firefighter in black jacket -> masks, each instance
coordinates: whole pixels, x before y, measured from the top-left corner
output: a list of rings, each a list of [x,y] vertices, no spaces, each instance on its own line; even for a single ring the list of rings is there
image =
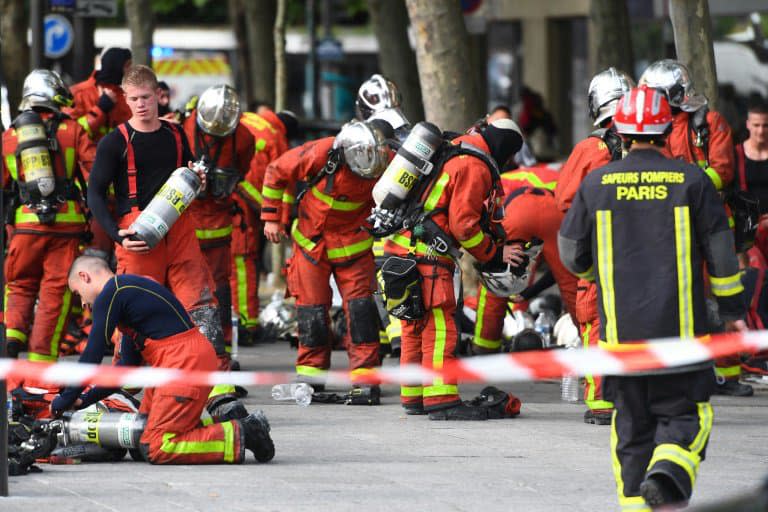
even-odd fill
[[[729,330],[745,330],[741,284],[732,233],[712,182],[694,165],[666,158],[661,154],[672,120],[669,104],[659,91],[642,86],[627,93],[618,104],[614,122],[625,143],[631,144],[629,156],[598,169],[585,178],[561,227],[558,243],[564,265],[579,276],[592,276],[597,281],[600,317],[603,328],[600,346],[608,350],[631,350],[630,343],[642,347],[642,340],[661,337],[689,338],[708,333],[705,293],[704,262],[707,267],[711,291],[718,301],[720,315]],[[716,385],[711,361],[705,363],[626,377],[606,377],[605,396],[615,402],[611,440],[612,457],[621,510],[646,510],[668,504],[682,504],[689,501],[700,462],[704,457],[714,415],[708,400]]]

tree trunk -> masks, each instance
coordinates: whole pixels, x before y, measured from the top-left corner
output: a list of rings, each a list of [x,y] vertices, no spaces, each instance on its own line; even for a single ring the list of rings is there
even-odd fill
[[[152,63],[151,50],[155,21],[154,14],[151,7],[151,0],[125,0],[126,17],[131,35],[131,47],[133,64],[143,64],[151,67]]]
[[[273,32],[276,13],[276,0],[262,0],[257,2],[250,0],[245,0],[245,12],[250,70],[251,96],[252,100],[263,102],[273,105],[275,100],[275,64]]]
[[[239,92],[243,111],[249,110],[251,101],[250,64],[248,49],[247,34],[247,30],[244,17],[240,15],[244,9],[243,0],[228,0],[228,17],[232,28],[236,46],[236,74],[235,79],[236,83],[236,87]]]
[[[445,0],[405,0],[415,34],[417,62],[426,119],[436,124],[443,130],[463,131],[485,111],[484,107],[479,100],[477,84],[475,78],[471,73],[472,65],[468,49],[470,45],[459,2]]]
[[[593,75],[611,66],[633,75],[634,65],[628,10],[626,0],[591,0],[590,7],[590,30],[589,34],[590,42],[590,57]]]
[[[287,0],[278,0],[274,25],[273,29],[274,47],[275,79],[274,80],[275,90],[274,94],[275,100],[275,110],[280,111],[286,109],[287,81],[285,43],[285,18],[286,14]],[[287,240],[276,244],[272,244],[271,257],[275,288],[282,288],[286,285],[281,271],[285,264],[285,258],[288,245]]]
[[[703,94],[708,98],[710,109],[717,110],[717,80],[711,31],[711,23],[708,4],[708,0],[670,0],[669,6],[671,22],[673,27],[677,59],[688,67],[691,73],[691,78],[697,92]]]
[[[27,29],[29,22],[24,6],[24,0],[0,0],[1,13],[0,20],[0,37],[2,41],[2,47],[0,51],[0,57],[2,68],[2,73],[8,92],[9,112],[11,119],[16,115],[18,106],[21,100],[23,81],[29,71],[29,48],[27,44]]]
[[[383,74],[397,85],[403,95],[403,110],[406,116],[412,124],[424,119],[424,113],[415,54],[410,45],[407,28],[409,22],[408,15],[404,0],[367,0],[372,23],[379,45],[379,66]]]

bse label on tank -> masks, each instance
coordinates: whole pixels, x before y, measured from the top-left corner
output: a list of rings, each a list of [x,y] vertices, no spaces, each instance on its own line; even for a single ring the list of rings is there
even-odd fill
[[[99,425],[101,420],[102,412],[90,412],[85,414],[83,420],[86,425],[86,440],[91,443],[99,444]]]
[[[171,187],[170,188],[167,183],[162,186],[157,195],[165,200],[181,215],[185,210],[189,201],[185,201],[185,197],[183,193]]]

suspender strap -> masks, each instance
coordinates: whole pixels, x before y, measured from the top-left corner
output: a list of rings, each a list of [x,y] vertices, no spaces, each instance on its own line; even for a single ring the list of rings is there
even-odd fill
[[[124,138],[126,143],[126,153],[128,186],[128,200],[131,207],[138,207],[137,182],[137,171],[134,151],[128,129],[128,122],[118,125],[118,129]],[[176,168],[181,167],[183,155],[183,147],[179,130],[174,127],[170,123],[162,122],[164,127],[170,130],[173,135],[176,147],[177,158],[176,161]]]
[[[745,166],[745,155],[744,148],[743,144],[739,144],[735,146],[736,160],[736,164],[738,172],[739,182],[741,190],[748,191],[747,186]]]

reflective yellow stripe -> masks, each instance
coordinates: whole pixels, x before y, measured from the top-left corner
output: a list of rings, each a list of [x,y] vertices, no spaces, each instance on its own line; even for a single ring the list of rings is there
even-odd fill
[[[652,509],[649,507],[641,496],[622,497],[623,496],[619,498],[620,511],[625,512],[652,512]]]
[[[396,338],[401,338],[402,334],[402,325],[400,320],[390,315],[389,318],[389,322],[385,329],[386,334],[390,342]]]
[[[327,371],[325,370],[309,366],[296,365],[296,371],[297,375],[301,375],[315,377],[326,377]]]
[[[665,443],[657,446],[654,451],[648,467],[649,472],[656,463],[664,461],[670,462],[684,469],[689,476],[691,487],[695,486],[694,485],[700,462],[700,455],[690,452],[675,444]]]
[[[482,230],[477,232],[477,233],[467,240],[459,241],[462,246],[467,249],[473,248],[477,246],[482,242],[484,238],[484,234]]]
[[[616,484],[618,499],[619,503],[623,510],[625,510],[625,506],[637,504],[639,499],[641,503],[645,503],[641,497],[626,497],[624,494],[624,484],[622,474],[622,470],[620,461],[618,457],[617,449],[618,443],[618,435],[616,429],[616,418],[617,412],[615,409],[612,416],[610,439],[610,444],[612,468]]]
[[[373,236],[361,241],[350,245],[332,249],[328,249],[326,252],[329,259],[334,260],[355,256],[366,251],[369,251],[373,245]]]
[[[401,396],[406,397],[421,397],[423,393],[423,386],[400,386],[400,392]]]
[[[384,255],[384,246],[385,240],[383,239],[375,239],[372,248],[374,256],[379,257],[385,256]]]
[[[59,223],[81,224],[85,223],[85,215],[81,212],[77,211],[76,202],[72,200],[66,201],[67,211],[55,214],[54,222]],[[36,224],[40,223],[38,216],[32,212],[24,212],[22,206],[16,209],[15,218],[15,224]]]
[[[699,420],[699,431],[698,433],[689,447],[690,451],[698,455],[702,452],[709,438],[711,432],[713,421],[713,410],[711,404],[708,402],[698,402],[697,405]]]
[[[438,261],[443,261],[447,263],[454,263],[454,260],[448,256],[436,255],[433,250],[431,250],[429,246],[418,240],[415,246],[415,253],[418,255],[428,255],[433,258],[436,257]],[[403,249],[410,251],[411,249],[411,237],[400,234],[395,234],[390,237],[391,241]]]
[[[357,368],[355,369],[354,369],[349,372],[351,376],[356,377],[373,375],[376,371],[374,369],[370,368]]]
[[[740,274],[736,274],[728,277],[717,277],[710,275],[711,288],[713,295],[723,297],[735,295],[742,292],[744,288],[743,287]]]
[[[182,441],[176,442],[172,439],[176,437],[176,433],[167,433],[163,434],[163,441],[160,448],[162,452],[172,454],[184,454],[182,455],[222,453],[224,462],[234,462],[235,458],[234,448],[235,443],[234,429],[231,420],[220,424],[224,434],[224,440],[206,441]]]
[[[82,127],[90,138],[93,138],[93,134],[90,126],[87,121],[86,115],[82,116],[77,119],[77,123]]]
[[[45,355],[33,353],[30,352],[28,355],[28,360],[34,362],[56,362],[58,357],[50,355]]]
[[[226,384],[216,384],[211,390],[207,398],[212,398],[223,395],[231,394],[235,394],[236,390],[234,385]]]
[[[255,143],[255,148],[256,152],[262,151],[266,148],[267,144],[266,140],[262,138],[259,138]]]
[[[295,219],[292,226],[291,230],[291,234],[295,242],[301,247],[310,253],[316,246],[316,244],[302,235],[298,228],[298,219]]]
[[[458,395],[458,385],[451,385],[441,384],[439,385],[432,385],[424,387],[423,396],[426,397],[442,396],[447,395]]]
[[[586,271],[579,273],[578,271],[575,275],[581,279],[587,280],[592,282],[595,280],[594,271],[594,266],[590,266]]]
[[[488,349],[498,349],[501,345],[501,339],[493,340],[486,339],[482,337],[482,332],[484,324],[484,317],[486,308],[487,296],[487,288],[483,285],[481,285],[478,300],[475,326],[473,344]]]
[[[587,388],[588,388],[587,396],[585,398],[585,405],[591,410],[608,410],[614,408],[614,403],[600,399],[596,399],[597,389],[596,382],[593,375],[586,373],[585,378],[588,384]],[[592,333],[592,323],[586,322],[582,337],[584,349],[590,347],[590,340]]]
[[[239,186],[244,193],[253,200],[260,205],[263,203],[263,197],[256,187],[255,187],[250,183],[246,181],[239,182]]]
[[[547,182],[543,182],[535,173],[519,171],[512,173],[506,173],[501,176],[502,180],[513,181],[526,181],[535,187],[550,190],[554,190],[557,184],[557,181]]]
[[[28,340],[28,336],[22,331],[10,328],[6,328],[6,338],[13,338],[25,344]]]
[[[291,204],[295,203],[295,197],[291,194],[286,191],[287,192],[283,192],[282,197],[282,202],[287,204]]]
[[[680,337],[692,337],[694,333],[693,308],[691,250],[690,210],[688,206],[674,208],[675,228],[675,237],[677,272],[678,298]]]
[[[728,219],[728,227],[733,230],[735,227],[735,220],[733,216],[729,214]]]
[[[608,210],[597,210],[596,219],[598,270],[604,314],[606,318],[605,334],[607,343],[618,343],[615,303],[614,280],[614,267],[612,249],[612,212]]]
[[[276,189],[263,185],[262,191],[263,197],[271,199],[281,200],[283,196],[284,189]]]
[[[360,202],[343,201],[336,199],[329,195],[327,195],[322,192],[314,185],[311,190],[313,196],[329,206],[331,209],[339,211],[353,211],[362,207],[366,203]]]
[[[58,358],[60,341],[65,327],[65,322],[69,315],[71,304],[71,299],[72,293],[70,289],[66,287],[62,300],[62,304],[50,343],[50,353],[54,360]]]
[[[737,377],[741,375],[741,368],[740,364],[735,366],[723,367],[717,367],[716,365],[715,372],[718,377],[729,378]]]
[[[239,317],[240,322],[246,329],[255,327],[259,325],[259,321],[258,317],[252,319],[249,314],[248,303],[248,274],[244,256],[235,256],[235,263],[237,287],[237,297]]]
[[[65,160],[66,172],[67,178],[71,179],[72,178],[75,162],[75,148],[65,148]]]
[[[6,157],[6,165],[9,171],[10,176],[14,181],[18,181],[17,165],[16,158],[14,154],[7,154]]]
[[[210,230],[206,229],[196,229],[195,231],[197,239],[204,240],[216,239],[226,237],[231,235],[233,230],[233,226],[229,225],[224,227]]]
[[[450,177],[447,173],[442,173],[432,189],[424,205],[424,210],[428,212],[434,210],[444,191],[445,187],[449,181]]]
[[[714,168],[710,167],[705,167],[704,171],[709,177],[715,186],[716,190],[721,190],[723,186],[723,183],[721,178]]]

